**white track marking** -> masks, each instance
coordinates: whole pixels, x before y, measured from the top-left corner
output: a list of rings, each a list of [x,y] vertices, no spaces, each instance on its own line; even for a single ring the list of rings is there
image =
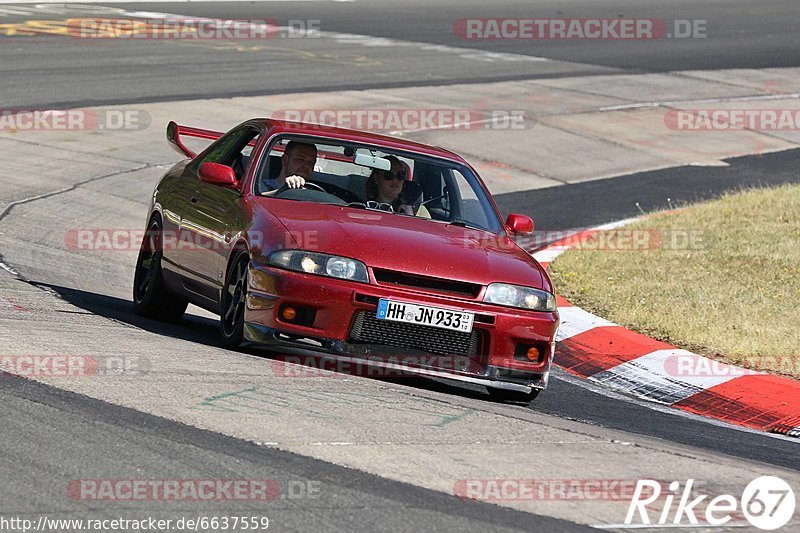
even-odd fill
[[[1,268],[6,271],[12,275],[16,277],[20,274],[12,267],[0,261],[0,268]]]
[[[604,224],[592,228],[592,230],[601,231],[606,231],[619,228],[637,221],[643,217],[632,217],[630,218],[624,219],[617,221]]]
[[[554,246],[534,253],[533,256],[538,262],[543,263],[550,263],[554,260],[559,256],[569,249],[568,247],[560,247]]]
[[[555,339],[559,342],[599,327],[617,326],[612,322],[588,312],[578,307],[572,306],[558,308],[561,320],[560,326]]]
[[[693,353],[680,349],[668,349],[655,351],[593,375],[588,379],[615,389],[649,400],[670,405],[695,395],[714,386],[738,377],[738,375],[714,376],[675,376],[669,375],[666,369],[666,360],[672,356],[682,356],[695,357]]]
[[[754,101],[763,101],[800,98],[800,93],[792,93],[788,94],[751,95],[747,96],[713,98],[694,100],[696,99],[684,100],[673,100],[635,103],[602,107],[597,110],[602,112],[634,109],[638,108],[668,106],[685,105],[690,104],[697,105],[723,103],[730,103]]]
[[[584,378],[578,377],[560,369],[556,372],[551,374],[551,379],[559,380],[582,388],[601,396],[646,408],[650,410],[692,420],[727,429],[793,442],[797,442],[796,438],[776,433],[768,433],[763,431],[736,425],[731,423],[682,410],[629,395],[622,392],[613,390]]]
[[[611,372],[620,367],[635,364],[636,368],[651,374],[694,386],[705,390],[721,384],[741,375],[735,367],[716,362],[683,349],[664,349],[657,350],[607,370]],[[688,358],[692,360],[693,368],[706,368],[719,367],[720,372],[723,368],[727,371],[718,375],[678,375],[679,367],[677,360],[673,361],[675,368],[670,373],[670,359],[675,356]],[[704,361],[700,365],[698,359]]]
[[[729,522],[725,524],[716,526],[705,523],[695,525],[689,524],[632,524],[607,524],[609,525],[600,524],[590,525],[589,527],[600,529],[686,529],[711,529],[716,528],[753,527],[748,523],[740,523],[738,524]]]

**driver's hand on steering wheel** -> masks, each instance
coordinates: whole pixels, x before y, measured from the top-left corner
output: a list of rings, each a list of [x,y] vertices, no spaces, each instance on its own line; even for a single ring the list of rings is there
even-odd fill
[[[293,175],[286,178],[286,184],[290,189],[294,189],[301,188],[305,185],[305,179],[302,177],[297,175]]]

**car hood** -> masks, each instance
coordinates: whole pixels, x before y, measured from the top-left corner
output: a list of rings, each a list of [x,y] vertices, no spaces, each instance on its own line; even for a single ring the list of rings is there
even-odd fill
[[[485,285],[494,282],[503,282],[550,290],[550,285],[540,265],[509,238],[484,231],[395,214],[323,204],[274,199],[259,199],[265,208],[282,223],[293,236],[299,248],[353,258],[362,261],[369,267]]]

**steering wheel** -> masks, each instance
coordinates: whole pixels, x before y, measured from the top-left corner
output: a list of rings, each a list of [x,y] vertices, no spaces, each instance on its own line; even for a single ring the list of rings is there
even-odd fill
[[[311,187],[312,188],[322,192],[328,194],[326,190],[317,184],[306,181],[304,185],[300,188],[307,188]],[[287,183],[283,185],[273,193],[276,196],[290,189]]]
[[[322,192],[327,193],[329,192],[324,189],[324,188],[317,184],[310,182],[306,181],[303,187],[304,188],[311,187]]]

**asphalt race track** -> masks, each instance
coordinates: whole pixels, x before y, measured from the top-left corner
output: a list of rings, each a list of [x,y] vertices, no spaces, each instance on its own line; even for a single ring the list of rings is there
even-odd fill
[[[27,509],[29,514],[45,512],[64,515],[64,508],[53,503],[64,496],[51,488],[58,484],[67,485],[72,468],[94,468],[98,462],[113,465],[121,461],[139,466],[137,475],[144,479],[158,479],[172,470],[182,476],[205,478],[212,472],[236,479],[250,478],[273,479],[282,484],[304,480],[326,484],[319,499],[285,499],[268,513],[273,525],[291,530],[344,530],[358,528],[377,530],[388,527],[400,531],[416,531],[427,528],[446,529],[484,528],[513,531],[527,528],[532,518],[530,514],[462,499],[441,493],[379,478],[353,470],[275,450],[266,450],[247,442],[165,420],[16,378],[8,378],[3,387],[4,433],[22,436],[4,448],[5,459],[17,464],[4,466],[3,476],[25,479],[13,496],[4,497],[4,512]],[[233,505],[216,504],[200,508],[204,513],[258,515],[264,511],[258,502]],[[573,524],[540,516],[533,519],[550,531],[579,531]],[[151,505],[145,508],[148,514],[162,517],[181,516],[191,509],[164,505],[159,510]],[[86,447],[87,435],[92,435],[90,453],[75,453]],[[128,509],[131,517],[141,513],[141,509]],[[76,514],[82,511],[79,503],[70,510]],[[120,442],[126,443],[124,453],[119,450]],[[41,424],[31,425],[29,420],[39,420]],[[33,465],[30,457],[41,458]]]
[[[322,107],[339,97],[356,108],[378,94],[390,101],[417,91],[433,102],[473,90],[499,98],[504,88],[541,80],[645,78],[704,76],[722,70],[745,78],[778,71],[800,86],[800,60],[796,1],[561,1],[523,2],[355,0],[351,1],[0,4],[0,110],[117,106],[146,110],[153,123],[137,132],[0,132],[0,152],[7,167],[0,180],[0,355],[75,353],[113,356],[146,363],[145,372],[66,381],[0,375],[0,517],[114,518],[226,516],[268,516],[271,529],[290,531],[512,531],[582,531],[591,526],[620,531],[627,502],[458,498],[459,483],[469,479],[629,480],[698,478],[712,494],[737,493],[757,475],[776,475],[800,489],[800,440],[750,431],[635,400],[556,370],[547,391],[528,407],[491,403],[484,391],[421,378],[399,382],[350,376],[286,379],[267,355],[256,350],[228,351],[219,347],[214,316],[194,308],[175,326],[135,317],[129,305],[134,252],[91,256],[64,249],[67,228],[141,226],[154,181],[178,158],[163,142],[165,116],[192,117],[192,125],[236,123],[242,114],[259,115],[259,106],[299,94]],[[735,189],[800,182],[800,137],[791,132],[759,145],[696,164],[694,155],[634,161],[628,171],[592,177],[591,165],[571,161],[583,173],[561,177],[511,163],[520,151],[473,137],[445,137],[443,142],[472,154],[484,147],[492,164],[506,163],[515,170],[495,198],[502,211],[530,214],[542,231],[581,228],[715,197]],[[148,15],[320,22],[321,36],[254,42],[156,40],[138,43],[86,41],[65,35],[67,18],[144,16]],[[453,34],[454,22],[464,18],[542,17],[706,20],[706,38],[591,42],[563,40],[464,40]],[[282,489],[273,501],[83,501],[70,491],[71,482],[88,479],[271,480]],[[543,121],[523,133],[533,136],[554,124]],[[719,92],[708,99],[751,97]],[[730,90],[715,78],[707,90]],[[608,110],[619,103],[601,93]],[[713,530],[742,530],[742,522]],[[625,157],[609,156],[609,169]]]
[[[0,52],[4,106],[71,106],[223,96],[252,95],[378,87],[415,86],[462,82],[471,83],[561,75],[794,66],[800,61],[800,41],[793,21],[797,6],[791,1],[714,1],[698,4],[688,1],[649,2],[537,1],[536,17],[646,17],[665,21],[707,19],[706,38],[639,41],[596,41],[588,45],[581,41],[467,40],[453,34],[454,21],[471,17],[531,17],[529,2],[520,1],[488,6],[478,0],[391,1],[375,0],[364,2],[230,2],[109,4],[110,9],[131,12],[150,12],[221,18],[272,19],[286,25],[291,20],[318,20],[320,29],[333,35],[319,39],[271,39],[268,44],[245,43],[241,48],[218,43],[146,42],[132,46],[58,38],[51,34],[37,34],[33,39],[5,30],[6,40]],[[80,16],[110,17],[120,13],[107,9],[100,13],[70,11],[60,14],[32,10],[28,15],[9,13],[0,19],[3,24],[19,24],[29,20],[60,20]],[[420,46],[410,47],[411,55],[402,54],[399,42],[441,46],[451,49],[420,51]],[[504,56],[464,59],[462,49]],[[532,58],[548,58],[546,68]],[[25,9],[21,6],[7,6],[11,10]]]

